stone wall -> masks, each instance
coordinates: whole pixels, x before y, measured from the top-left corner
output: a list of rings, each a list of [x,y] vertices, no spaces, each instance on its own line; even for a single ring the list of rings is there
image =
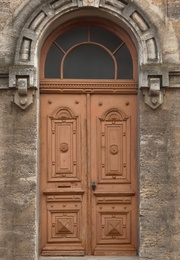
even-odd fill
[[[6,90],[2,90],[0,96],[1,100],[0,105],[0,111],[1,125],[0,129],[1,137],[0,145],[1,163],[1,175],[0,188],[1,192],[0,223],[0,230],[1,234],[0,239],[0,259],[14,259],[18,260],[27,259],[35,259],[35,252],[37,220],[36,212],[37,196],[37,181],[38,179],[36,175],[37,171],[37,146],[38,142],[37,135],[37,120],[36,111],[37,105],[35,104],[27,110],[23,111],[12,102],[12,91]]]
[[[180,240],[178,233],[180,229],[179,214],[180,210],[179,203],[179,183],[180,181],[178,172],[180,168],[179,156],[180,156],[179,142],[180,128],[180,115],[178,107],[180,93],[178,89],[167,89],[164,104],[154,112],[141,101],[140,114],[140,253],[141,259],[156,259],[161,260],[166,259],[171,260],[179,259],[180,253],[178,247]]]
[[[133,9],[146,20],[148,26],[152,28],[151,32],[157,40],[159,55],[156,61],[147,61],[146,53],[143,49],[143,44],[139,48],[140,77],[139,124],[139,136],[140,140],[139,151],[139,203],[140,207],[139,220],[139,241],[140,245],[139,254],[141,260],[180,260],[180,237],[179,233],[180,227],[180,177],[179,173],[180,165],[180,112],[179,108],[180,94],[180,56],[180,5],[179,0],[127,0],[121,1],[111,0],[107,1],[103,0],[83,1],[69,0],[61,1],[57,10],[49,9],[51,0],[33,0],[29,1],[15,0],[0,0],[0,135],[0,256],[1,260],[38,260],[38,225],[38,209],[39,193],[38,189],[39,161],[38,153],[39,141],[38,130],[39,110],[39,99],[38,90],[33,89],[39,87],[36,80],[40,75],[29,73],[29,65],[37,69],[36,61],[38,58],[36,49],[40,45],[45,23],[29,36],[36,40],[32,54],[33,58],[31,62],[16,61],[19,54],[20,39],[30,30],[25,27],[38,13],[43,7],[47,12],[47,28],[50,24],[53,16],[58,18],[63,13],[90,5],[110,13],[118,19],[128,23],[128,12]],[[33,78],[31,87],[34,94],[33,103],[25,109],[22,109],[14,103],[14,94],[18,95],[18,82],[15,78],[25,74],[25,78]],[[138,24],[143,25],[142,20],[131,28],[142,43],[147,35],[139,29]],[[150,88],[151,83],[148,79],[153,77],[158,78],[160,83],[160,87]],[[158,100],[158,106],[155,110],[151,102],[154,94]],[[122,5],[126,6],[125,11],[121,10]]]

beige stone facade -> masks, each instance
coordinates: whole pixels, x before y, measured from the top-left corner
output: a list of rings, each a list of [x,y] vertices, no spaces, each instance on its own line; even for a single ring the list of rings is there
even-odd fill
[[[39,72],[40,50],[45,39],[57,26],[73,17],[90,16],[102,17],[110,20],[122,27],[132,39],[136,47],[138,55],[139,73],[139,202],[139,260],[180,260],[180,254],[180,127],[180,4],[179,0],[50,0],[0,0],[0,145],[0,260],[39,260],[39,254],[39,170],[40,166],[39,153]]]

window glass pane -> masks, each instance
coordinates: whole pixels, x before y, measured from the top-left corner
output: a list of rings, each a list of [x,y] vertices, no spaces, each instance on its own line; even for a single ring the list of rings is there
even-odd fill
[[[121,45],[122,41],[122,40],[118,38],[115,34],[111,32],[106,29],[100,27],[92,26],[91,29],[91,42],[95,42],[99,43],[103,45],[113,52]]]
[[[118,79],[133,79],[133,64],[131,55],[126,45],[123,45],[115,55],[116,61],[117,59],[118,71]]]
[[[66,32],[58,38],[57,37],[56,41],[61,47],[64,51],[66,51],[71,47],[76,44],[83,42],[87,42],[88,40],[88,28],[87,26],[83,26],[81,27],[75,28],[70,30]]]
[[[63,55],[63,54],[56,45],[52,44],[51,48],[50,48],[46,57],[45,66],[45,78],[60,78],[60,66]]]
[[[114,62],[111,56],[102,48],[96,45],[89,44],[85,44],[77,47],[72,50],[66,58],[64,64],[64,78],[88,79],[113,79],[114,77]]]

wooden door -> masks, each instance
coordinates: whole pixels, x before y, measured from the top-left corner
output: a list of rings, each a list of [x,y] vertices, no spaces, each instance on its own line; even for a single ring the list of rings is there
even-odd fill
[[[41,96],[41,176],[40,180],[41,186],[41,255],[135,255],[137,251],[137,132],[137,93],[120,95],[108,94],[52,94],[46,90]]]
[[[86,172],[87,159],[86,150],[86,99],[85,95],[45,95],[41,95],[41,232],[42,255],[85,255],[85,250],[87,223],[86,206],[87,208],[86,189],[87,191]]]
[[[92,251],[93,255],[132,255],[136,254],[137,244],[137,103],[136,96],[118,95],[92,95],[91,100],[91,176],[94,189],[92,193]]]

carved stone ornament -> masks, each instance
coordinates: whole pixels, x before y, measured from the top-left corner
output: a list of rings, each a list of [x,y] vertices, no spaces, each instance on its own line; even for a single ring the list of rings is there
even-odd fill
[[[99,7],[99,4],[100,0],[79,0],[78,3],[79,7],[89,6],[94,7]]]
[[[145,103],[151,107],[153,109],[155,109],[160,106],[163,102],[164,95],[165,93],[165,89],[162,89],[161,86],[161,78],[159,77],[150,77],[149,80],[149,89],[143,89],[143,93],[145,101]]]
[[[34,67],[26,67],[16,66],[10,68],[9,87],[11,88],[15,88],[14,98],[13,102],[22,109],[26,109],[29,105],[33,103],[33,99],[35,90],[35,71]]]

